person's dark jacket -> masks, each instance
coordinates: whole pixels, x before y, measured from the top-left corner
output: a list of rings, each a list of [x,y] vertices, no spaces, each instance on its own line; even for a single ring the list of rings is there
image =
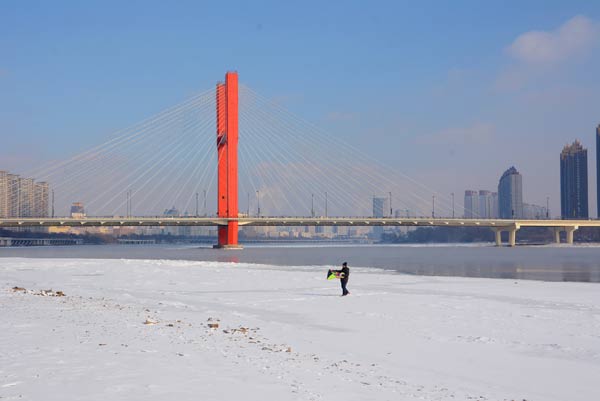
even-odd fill
[[[343,273],[343,277],[342,279],[347,281],[349,277],[350,271],[350,269],[346,266],[341,269],[341,273]]]

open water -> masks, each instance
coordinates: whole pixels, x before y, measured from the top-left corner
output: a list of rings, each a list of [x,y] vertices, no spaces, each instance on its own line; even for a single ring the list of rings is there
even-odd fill
[[[123,259],[158,259],[238,262],[293,266],[307,265],[338,266],[346,260],[350,267],[376,267],[409,274],[426,275],[557,281],[600,282],[600,245],[566,245],[497,247],[487,244],[463,245],[359,245],[355,244],[333,245],[248,245],[242,250],[214,250],[208,246],[188,245],[100,245],[0,248],[0,268],[2,264],[2,257]]]

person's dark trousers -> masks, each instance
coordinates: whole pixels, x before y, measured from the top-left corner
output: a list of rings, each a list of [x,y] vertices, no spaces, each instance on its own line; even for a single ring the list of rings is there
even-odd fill
[[[343,293],[342,295],[346,295],[350,293],[349,292],[346,287],[348,280],[349,279],[342,279],[340,280]]]

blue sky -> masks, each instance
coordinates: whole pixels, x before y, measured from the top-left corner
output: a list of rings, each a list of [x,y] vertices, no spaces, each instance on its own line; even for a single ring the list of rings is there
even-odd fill
[[[559,207],[559,154],[563,145],[579,138],[587,149],[590,166],[590,210],[595,216],[595,127],[600,121],[600,79],[600,1],[483,1],[243,2],[155,1],[50,2],[8,1],[0,2],[0,133],[3,139],[0,151],[0,169],[26,170],[29,163],[66,157],[104,141],[108,135],[212,86],[229,70],[238,70],[241,81],[263,95],[283,102],[285,107],[382,161],[442,192],[462,194],[465,189],[494,189],[502,172],[514,164],[524,175],[525,201],[544,204],[549,195],[555,212]]]

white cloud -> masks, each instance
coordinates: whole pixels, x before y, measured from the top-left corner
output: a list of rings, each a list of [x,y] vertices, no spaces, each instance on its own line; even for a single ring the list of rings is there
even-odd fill
[[[417,143],[425,145],[468,145],[489,143],[495,135],[495,127],[491,124],[478,122],[466,127],[452,128],[445,129],[435,133],[421,136],[417,138]]]
[[[500,70],[495,82],[495,89],[501,92],[508,91],[518,91],[526,88],[533,84],[549,85],[560,81],[571,80],[577,76],[570,70],[575,64],[584,60],[588,62],[594,62],[594,52],[600,42],[600,24],[584,16],[579,15],[570,19],[553,31],[529,31],[518,36],[511,45],[506,48],[506,53],[512,57],[513,61]]]
[[[525,63],[531,64],[550,63],[554,64],[574,57],[583,55],[597,43],[600,36],[600,30],[598,26],[595,22],[584,16],[579,15],[572,18],[567,21],[555,31],[530,31],[522,34],[507,48],[507,52],[516,59]]]

